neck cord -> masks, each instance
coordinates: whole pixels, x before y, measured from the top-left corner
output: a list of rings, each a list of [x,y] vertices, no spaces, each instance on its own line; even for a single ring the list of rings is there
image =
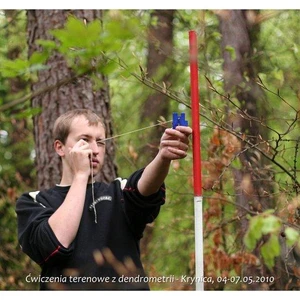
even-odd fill
[[[93,207],[95,219],[95,223],[97,223],[97,217],[96,206],[94,192],[94,185],[93,172],[92,157],[93,156],[90,156],[91,166],[91,180],[92,188],[91,186],[92,190],[92,197]]]

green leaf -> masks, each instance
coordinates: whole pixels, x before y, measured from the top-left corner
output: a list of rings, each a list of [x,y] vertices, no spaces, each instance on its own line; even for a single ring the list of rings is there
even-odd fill
[[[15,114],[15,118],[18,120],[23,120],[25,118],[29,117],[31,118],[36,115],[41,113],[43,108],[39,107],[32,108],[31,107]]]
[[[110,74],[114,71],[115,71],[118,65],[117,65],[115,61],[110,61],[106,62],[103,66],[99,66],[99,70],[102,74],[106,74],[106,75]]]
[[[225,51],[227,51],[230,55],[232,61],[234,61],[236,59],[236,55],[235,48],[231,46],[227,46],[225,47]]]
[[[299,238],[299,232],[296,230],[290,227],[287,227],[285,230],[286,242],[289,247],[294,245]]]
[[[102,31],[100,21],[96,20],[86,25],[83,21],[74,17],[69,17],[66,23],[65,28],[61,29],[56,29],[49,32],[60,41],[60,49],[62,53],[66,53],[72,48],[88,48],[92,49],[95,45],[100,46],[100,35]]]
[[[35,64],[31,66],[26,70],[31,73],[36,73],[34,72],[45,70],[50,68],[49,66],[41,64]]]
[[[242,164],[240,159],[235,159],[231,162],[231,166],[236,169],[239,170],[243,169],[242,168]]]
[[[282,224],[281,220],[277,217],[273,215],[269,215],[263,218],[263,225],[261,229],[262,233],[263,234],[265,235],[271,233],[278,233],[280,230]]]
[[[272,234],[278,235],[280,231],[282,224],[281,220],[277,217],[273,215],[272,216],[273,210],[269,210],[267,211],[266,211],[262,214],[251,218],[250,220],[248,229],[244,237],[244,242],[247,248],[251,251],[254,249],[257,243],[262,237],[263,235]]]
[[[244,242],[247,248],[251,251],[255,248],[257,241],[262,237],[262,233],[261,229],[263,225],[263,221],[261,216],[255,216],[250,219],[250,221],[248,229],[244,237]]]
[[[48,51],[48,52],[53,50],[57,48],[56,42],[52,40],[44,40],[40,39],[36,41],[36,44],[42,46],[44,50]]]
[[[29,63],[32,64],[44,64],[47,60],[49,56],[46,52],[34,52],[31,56],[29,60]]]
[[[283,70],[279,69],[274,69],[272,73],[272,74],[275,80],[276,78],[282,86],[283,82],[284,84],[284,78],[285,74],[284,74]]]
[[[14,77],[19,76],[25,73],[29,66],[29,62],[27,60],[17,59],[15,60],[3,60],[1,63],[1,71],[2,76],[10,78],[10,77]]]
[[[267,242],[261,247],[260,251],[266,265],[270,270],[275,264],[275,258],[280,255],[280,246],[278,236],[274,234],[271,234]]]

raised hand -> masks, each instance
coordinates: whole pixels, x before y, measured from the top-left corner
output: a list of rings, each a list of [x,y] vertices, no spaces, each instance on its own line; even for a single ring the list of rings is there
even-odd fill
[[[191,135],[192,131],[191,127],[185,126],[178,126],[174,129],[170,128],[166,129],[161,139],[160,146],[160,152],[161,158],[171,160],[181,159],[187,156],[187,152],[189,148],[189,136]]]
[[[84,174],[89,176],[90,175],[91,165],[91,158],[93,154],[91,149],[89,143],[81,139],[71,148],[69,148],[69,154],[70,166],[74,174]]]

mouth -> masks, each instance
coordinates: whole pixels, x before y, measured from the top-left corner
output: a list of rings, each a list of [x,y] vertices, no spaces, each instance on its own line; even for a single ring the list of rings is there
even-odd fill
[[[98,159],[92,159],[91,165],[93,166],[91,167],[97,167],[99,164],[100,163]]]

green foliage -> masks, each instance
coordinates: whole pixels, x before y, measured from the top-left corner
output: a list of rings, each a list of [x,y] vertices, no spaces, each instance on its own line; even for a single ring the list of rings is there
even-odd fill
[[[26,70],[29,66],[29,65],[28,61],[20,59],[17,59],[13,61],[9,60],[6,60],[2,61],[2,69],[1,73],[3,77],[12,78],[12,77],[16,77],[22,75],[24,71],[22,70]]]
[[[8,188],[6,196],[0,196],[0,222],[1,234],[0,239],[1,243],[0,258],[0,290],[29,290],[38,289],[37,283],[31,283],[26,281],[26,277],[29,273],[37,275],[39,274],[39,267],[26,256],[22,251],[18,243],[16,227],[17,228],[15,209],[14,211],[16,196],[15,189]]]
[[[265,212],[256,216],[250,218],[249,226],[246,233],[244,237],[244,243],[248,249],[248,250],[253,251],[260,243],[259,249],[264,262],[268,268],[272,269],[275,264],[275,259],[279,256],[281,252],[281,248],[279,240],[281,233],[283,224],[281,219],[273,214],[273,211],[265,211]],[[286,238],[286,243],[288,247],[294,246],[295,244],[300,242],[299,236],[299,232],[289,226],[284,230]]]
[[[274,266],[275,262],[275,258],[279,256],[280,254],[280,246],[278,236],[271,234],[268,240],[262,246],[260,250],[265,263],[267,267],[271,268]]]
[[[33,53],[29,59],[20,59],[10,60],[3,57],[1,59],[2,67],[0,73],[3,77],[10,78],[19,76],[23,76],[26,80],[35,78],[36,73],[47,68],[46,62],[50,55],[55,51],[64,55],[69,66],[78,74],[82,74],[86,72],[92,73],[96,70],[106,75],[111,74],[119,67],[119,54],[122,50],[135,36],[139,22],[136,17],[117,19],[112,18],[106,23],[104,29],[100,20],[95,20],[87,24],[71,15],[66,22],[64,28],[49,31],[57,41],[47,40],[38,40],[37,44],[43,47],[42,51]]]
[[[232,61],[234,61],[236,59],[236,55],[235,50],[234,48],[230,46],[226,46],[225,48],[225,52],[226,51],[228,52],[230,56]]]
[[[118,55],[126,44],[135,37],[135,33],[138,23],[137,18],[110,19],[103,28],[102,24],[100,20],[95,20],[87,24],[82,21],[70,15],[63,29],[52,30],[50,33],[57,39],[58,43],[56,50],[65,56],[71,68],[79,74],[91,69],[91,66],[95,66],[95,69],[106,75],[111,74],[115,71],[118,66]],[[49,46],[51,50],[54,44],[41,43],[45,46]]]
[[[284,232],[285,232],[287,246],[290,247],[294,246],[296,243],[300,243],[300,236],[299,232],[295,229],[290,227],[287,227]]]

